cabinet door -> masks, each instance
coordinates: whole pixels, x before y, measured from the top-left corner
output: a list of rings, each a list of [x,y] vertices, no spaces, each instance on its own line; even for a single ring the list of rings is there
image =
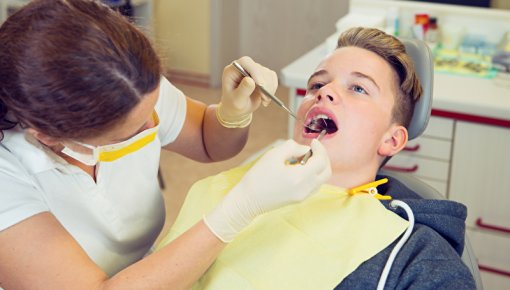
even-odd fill
[[[439,139],[447,140],[451,140],[453,136],[454,119],[452,119],[434,116],[431,116],[428,123],[427,127],[423,134],[423,136]]]
[[[485,289],[510,289],[510,236],[506,236],[497,234],[493,234],[489,232],[476,230],[467,230],[467,234],[470,240],[473,249],[480,267],[481,278]]]
[[[430,178],[442,181],[446,180],[448,176],[448,162],[446,161],[435,160],[428,158],[419,157],[412,154],[398,154],[389,160],[385,169],[397,171],[401,171],[410,173],[420,177]]]
[[[480,227],[488,229],[492,227],[496,230],[500,227],[501,233],[505,233],[505,229],[510,231],[510,129],[506,128],[462,122],[458,121],[455,129],[449,197],[465,204],[468,208],[468,214],[467,225],[475,228]],[[479,220],[478,226],[475,221]]]

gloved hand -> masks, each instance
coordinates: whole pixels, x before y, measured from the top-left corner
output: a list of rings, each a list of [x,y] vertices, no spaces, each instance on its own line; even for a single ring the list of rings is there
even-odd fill
[[[243,177],[240,181],[215,208],[212,212],[204,217],[204,222],[215,235],[224,242],[229,242],[258,215],[279,207],[304,200],[331,176],[331,166],[326,150],[320,142],[314,139],[311,145],[313,155],[305,165],[288,165],[285,161],[292,157],[304,155],[311,147],[297,144],[294,140],[289,140],[267,152]]]
[[[259,107],[261,103],[266,107],[271,101],[267,96],[263,95],[261,91],[256,88],[255,82],[263,87],[268,91],[272,93],[276,91],[278,83],[277,76],[275,72],[255,62],[249,57],[245,56],[236,61],[250,74],[251,77],[245,77],[231,64],[224,68],[222,78],[222,95],[220,104],[216,109],[216,115],[220,123],[227,128],[242,128],[250,125],[252,113]]]

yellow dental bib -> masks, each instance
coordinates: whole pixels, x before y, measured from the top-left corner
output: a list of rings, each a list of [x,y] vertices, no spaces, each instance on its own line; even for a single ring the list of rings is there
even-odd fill
[[[278,209],[259,216],[230,243],[225,248],[215,262],[191,289],[223,290],[258,289],[268,290],[273,289],[332,289],[361,264],[381,251],[398,238],[408,226],[408,222],[387,209],[374,197],[364,194],[349,196],[344,189],[324,184],[319,191],[303,202]],[[193,185],[174,224],[169,233],[158,246],[158,250],[188,229],[214,208],[217,204],[242,177],[252,164],[248,164],[199,181]]]

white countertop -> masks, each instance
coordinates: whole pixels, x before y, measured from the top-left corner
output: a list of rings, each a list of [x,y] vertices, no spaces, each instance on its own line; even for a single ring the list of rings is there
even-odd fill
[[[499,76],[493,79],[488,79],[458,76],[440,73],[435,73],[434,77],[433,100],[433,109],[437,109],[452,112],[505,120],[510,120],[510,76]],[[308,78],[320,61],[326,54],[326,46],[322,43],[281,70],[281,83],[287,87],[305,89]]]

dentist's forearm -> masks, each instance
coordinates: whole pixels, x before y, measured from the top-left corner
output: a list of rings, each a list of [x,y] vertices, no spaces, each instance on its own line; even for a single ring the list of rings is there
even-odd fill
[[[102,289],[189,289],[195,281],[200,278],[214,261],[226,244],[217,238],[201,220],[192,228],[163,248],[120,272],[116,275],[107,281]]]
[[[216,161],[224,160],[232,157],[239,153],[244,147],[247,141],[249,130],[249,126],[244,128],[226,128],[219,122],[216,116],[217,105],[209,105],[205,111],[203,129],[203,134],[204,146],[211,160]]]

